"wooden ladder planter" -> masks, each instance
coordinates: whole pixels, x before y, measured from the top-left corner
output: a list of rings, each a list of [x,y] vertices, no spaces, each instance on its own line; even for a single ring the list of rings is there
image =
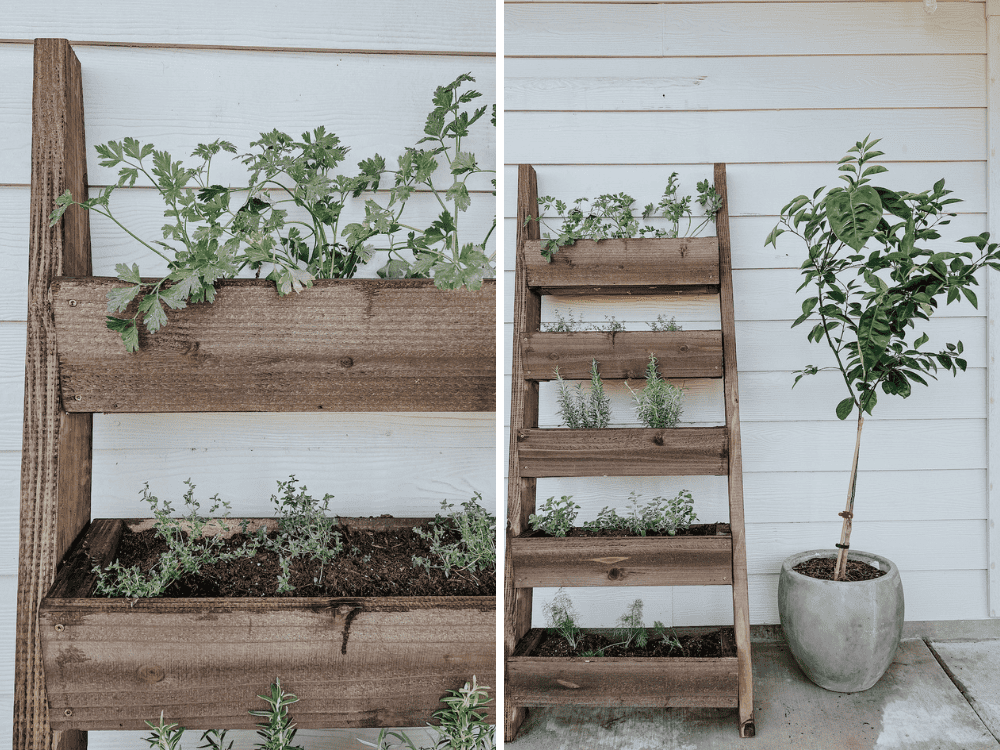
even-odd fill
[[[495,689],[495,597],[303,597],[127,600],[92,598],[91,556],[112,560],[125,521],[90,519],[93,412],[384,411],[495,412],[495,282],[487,281],[479,291],[441,291],[425,280],[332,280],[281,298],[270,283],[251,279],[221,282],[215,303],[168,312],[169,325],[153,336],[140,335],[140,352],[128,356],[117,334],[105,328],[106,292],[120,281],[92,276],[88,214],[74,205],[52,229],[47,222],[56,197],[68,188],[78,197],[87,190],[80,64],[66,40],[35,40],[31,220],[14,721],[14,750],[86,748],[86,730],[142,729],[164,709],[167,719],[194,728],[253,727],[248,711],[276,677],[300,698],[292,713],[299,727],[417,726],[431,719],[442,695],[475,677]],[[425,519],[355,519],[353,523],[418,523]]]
[[[524,719],[525,707],[562,705],[675,707],[702,706],[737,707],[739,736],[754,736],[753,701],[732,279],[725,164],[715,164],[715,187],[722,200],[716,237],[582,241],[560,249],[549,264],[542,256],[538,222],[525,220],[537,216],[537,178],[531,165],[520,165],[518,175],[518,235],[515,280],[507,550],[505,565],[505,738],[512,741]],[[531,628],[532,590],[536,586],[729,585],[733,590],[735,642],[732,655],[715,658],[601,658],[532,656],[545,631]],[[535,509],[538,477],[643,476],[684,476],[688,475],[728,476],[730,520],[728,532],[717,536],[540,538],[528,536],[528,517]],[[643,378],[651,354],[655,354],[663,378],[724,378],[726,425],[722,427],[658,429],[538,429],[539,381],[555,380],[555,366],[564,380],[589,380],[592,359],[597,359],[602,379]],[[721,309],[721,331],[541,333],[541,295],[719,295]]]

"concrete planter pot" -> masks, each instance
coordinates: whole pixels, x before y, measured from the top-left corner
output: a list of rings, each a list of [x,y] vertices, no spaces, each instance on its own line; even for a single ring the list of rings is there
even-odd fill
[[[799,553],[784,560],[779,577],[778,599],[780,619],[791,652],[807,677],[822,688],[839,692],[855,692],[869,689],[880,679],[894,658],[901,636],[904,617],[904,597],[898,569],[889,559],[870,553],[850,551],[850,559],[862,561],[889,572],[884,576],[868,581],[851,582],[816,579],[794,572],[793,567],[812,558],[835,557],[828,549]]]

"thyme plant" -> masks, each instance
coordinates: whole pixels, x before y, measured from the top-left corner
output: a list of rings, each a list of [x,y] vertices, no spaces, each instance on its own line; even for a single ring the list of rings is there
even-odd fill
[[[673,428],[678,424],[682,411],[683,390],[662,379],[657,370],[657,360],[651,353],[647,367],[645,387],[640,391],[636,391],[626,384],[633,398],[636,414],[640,422],[651,428]]]
[[[576,199],[570,208],[565,202],[549,196],[539,197],[538,202],[542,212],[553,211],[564,219],[558,230],[551,227],[544,216],[527,217],[526,222],[536,220],[546,229],[557,233],[553,238],[549,232],[544,232],[541,253],[549,262],[561,247],[572,245],[579,239],[600,240],[614,238],[653,237],[681,237],[681,223],[687,220],[682,236],[694,236],[709,223],[714,221],[721,206],[721,199],[707,179],[697,183],[697,203],[706,211],[702,221],[692,230],[693,219],[692,196],[678,196],[678,176],[675,171],[670,176],[662,197],[656,204],[648,203],[640,215],[636,215],[637,207],[635,198],[625,193],[603,194],[593,201],[583,198]],[[666,229],[640,224],[640,219],[651,219],[664,218],[670,225]]]
[[[453,511],[454,505],[442,500],[442,509],[446,515],[436,514],[434,519],[427,524],[427,528],[415,527],[414,532],[429,543],[432,558],[413,556],[413,565],[429,571],[435,568],[443,570],[447,578],[453,570],[464,571],[474,579],[477,572],[494,570],[496,565],[496,518],[481,505],[482,497],[480,493],[476,493],[475,497],[463,503],[460,511]]]
[[[908,398],[913,384],[928,385],[926,377],[934,378],[939,369],[956,374],[967,367],[961,340],[934,351],[920,348],[930,340],[927,333],[914,334],[918,322],[928,321],[943,299],[947,305],[964,297],[976,308],[979,302],[972,288],[979,283],[975,275],[982,267],[1000,268],[1000,252],[988,232],[959,240],[976,246],[977,253],[931,249],[928,244],[941,238],[937,227],[947,224],[953,215],[946,208],[958,202],[940,179],[931,189],[916,193],[891,190],[871,184],[871,177],[887,171],[885,166],[869,163],[884,153],[874,149],[879,140],[868,137],[856,143],[838,164],[846,185],[797,197],[783,207],[779,222],[764,243],[774,245],[781,233],[792,232],[804,242],[809,253],[801,268],[803,280],[800,290],[809,286],[813,294],[802,303],[802,314],[792,325],[813,322],[807,337],[810,342],[826,342],[834,357],[836,367],[808,366],[796,373],[795,384],[803,377],[827,370],[839,372],[848,393],[835,407],[838,418],[843,420],[856,410],[858,416],[856,442],[840,542],[834,581],[844,578],[852,524],[861,436],[865,414],[871,415],[878,401],[877,392]]]
[[[562,496],[561,500],[556,500],[554,496],[547,499],[539,509],[537,513],[530,514],[528,521],[533,530],[542,531],[556,537],[565,537],[573,525],[574,521],[581,507],[573,502],[571,496]]]
[[[584,528],[592,531],[624,529],[633,535],[644,536],[651,532],[673,536],[678,532],[688,529],[697,519],[693,506],[693,497],[689,491],[683,489],[673,498],[656,497],[644,504],[639,503],[639,496],[634,491],[630,493],[628,515],[619,515],[615,509],[604,506],[594,521],[584,522]]]

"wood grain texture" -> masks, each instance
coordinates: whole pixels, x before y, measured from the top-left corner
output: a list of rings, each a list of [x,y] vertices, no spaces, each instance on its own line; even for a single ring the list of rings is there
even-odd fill
[[[724,395],[728,438],[730,521],[732,532],[732,587],[734,611],[734,626],[739,666],[739,737],[753,737],[755,732],[753,716],[753,677],[749,631],[749,611],[747,579],[746,539],[744,525],[743,476],[741,443],[738,375],[732,271],[732,251],[729,232],[728,197],[726,178],[726,165],[719,163],[714,168],[714,183],[721,205],[716,221],[719,243],[720,283],[724,366]]]
[[[984,6],[959,2],[943,4],[930,20],[919,2],[855,2],[754,4],[740,3],[667,3],[630,6],[627,14],[600,3],[549,4],[545,3],[511,4],[505,5],[505,56],[552,57],[684,57],[871,54],[873,49],[885,54],[939,53],[984,54],[986,50]]]
[[[730,537],[700,537],[601,537],[541,538],[525,537],[513,539],[511,551],[514,557],[515,587],[724,585],[732,582],[732,541]]]
[[[96,580],[90,572],[94,564],[114,558],[124,525],[138,530],[152,525],[152,519],[97,519],[83,533],[40,608],[42,639],[52,725],[64,729],[138,729],[164,707],[172,720],[190,728],[228,727],[251,728],[255,721],[245,712],[257,693],[279,675],[285,688],[300,697],[293,713],[298,726],[410,726],[430,720],[446,690],[458,688],[475,674],[481,684],[493,685],[495,677],[495,597],[299,597],[124,600],[89,598]],[[421,518],[340,518],[342,524],[356,528],[414,526],[427,521]],[[277,524],[275,519],[248,519],[250,529]]]
[[[549,263],[541,254],[541,242],[530,242],[525,244],[525,259],[528,287],[543,294],[656,294],[668,292],[709,294],[719,284],[718,245],[715,237],[669,239],[612,239],[599,241],[581,240],[570,247],[562,247]]]
[[[221,281],[216,301],[168,313],[170,323],[154,336],[140,332],[140,352],[127,356],[117,335],[105,327],[106,291],[122,285],[114,280],[93,278],[84,280],[60,279],[52,287],[59,347],[63,402],[69,410],[95,412],[264,411],[495,411],[495,283],[487,280],[480,291],[436,289],[431,281],[338,280],[321,282],[301,293],[279,297],[270,282],[251,280]]]
[[[722,376],[722,337],[718,331],[640,332],[624,331],[614,333],[592,332],[524,334],[522,346],[526,379],[542,381],[553,380],[558,366],[560,376],[567,380],[590,380],[591,359],[597,359],[602,379],[643,379],[651,356],[657,358],[657,370],[662,378],[717,378]]]
[[[526,706],[553,706],[558,705],[667,707],[696,706],[736,707],[736,657],[725,657],[716,659],[603,657],[590,659],[582,657],[562,658],[525,656],[510,658],[507,663],[507,696]]]
[[[541,296],[528,287],[525,254],[526,243],[539,240],[539,224],[530,220],[537,217],[538,198],[536,173],[531,165],[523,164],[518,167],[517,190],[517,229],[516,266],[513,293],[513,317],[515,334],[512,358],[512,383],[510,424],[521,428],[538,428],[539,394],[538,383],[525,377],[524,353],[521,346],[522,337],[540,331]],[[504,582],[504,654],[509,657],[515,646],[531,626],[532,594],[531,589],[515,588],[513,560],[511,549],[512,539],[527,530],[528,517],[535,511],[536,479],[522,475],[520,469],[519,445],[509,440],[508,494]],[[525,717],[525,708],[512,700],[505,694],[504,719],[504,736],[507,742],[513,740]]]
[[[658,429],[642,428],[598,429],[523,429],[516,432],[521,475],[537,477],[578,476],[725,475],[728,467],[727,432],[723,427]]]
[[[139,41],[164,45],[177,43],[222,46],[274,46],[277,39],[286,47],[449,51],[476,50],[492,53],[495,49],[494,4],[477,0],[467,3],[454,0],[433,0],[418,8],[401,0],[380,0],[364,7],[332,5],[316,8],[309,4],[291,3],[276,12],[273,5],[255,0],[242,6],[239,13],[224,5],[207,8],[192,0],[184,0],[169,6],[151,6],[142,12],[128,3],[111,3],[86,12],[70,0],[59,0],[45,12],[33,7],[11,7],[3,37],[32,39],[43,29],[54,27],[73,30],[76,39],[128,43]]]
[[[29,249],[27,336],[25,364],[24,423],[21,470],[21,505],[14,688],[13,748],[43,750],[54,747],[47,712],[37,608],[52,581],[57,563],[90,516],[90,456],[92,416],[67,414],[60,408],[56,340],[48,291],[52,278],[67,273],[83,275],[90,273],[89,216],[73,207],[55,227],[48,226],[48,217],[56,197],[68,189],[78,196],[87,194],[82,83],[79,63],[66,40],[44,39],[36,41],[32,109],[32,176]],[[60,750],[77,750],[86,746],[86,738],[77,732],[58,737]]]

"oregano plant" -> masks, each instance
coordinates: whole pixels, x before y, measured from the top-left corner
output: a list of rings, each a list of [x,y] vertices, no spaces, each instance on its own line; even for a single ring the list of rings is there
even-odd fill
[[[828,344],[837,366],[821,367],[810,365],[796,373],[795,384],[803,377],[827,370],[840,372],[847,394],[835,408],[841,421],[857,411],[857,435],[846,504],[834,580],[843,580],[850,541],[861,437],[865,414],[871,415],[878,402],[878,393],[909,398],[914,384],[925,385],[940,369],[954,374],[967,368],[961,340],[935,349],[922,349],[931,339],[926,332],[915,333],[918,325],[929,319],[943,300],[946,305],[964,298],[976,308],[979,302],[972,288],[978,284],[975,273],[984,267],[1000,268],[1000,252],[988,232],[958,240],[975,246],[976,252],[932,249],[930,243],[940,239],[938,228],[949,223],[947,207],[961,201],[948,197],[943,178],[922,193],[893,190],[872,184],[872,177],[887,171],[885,166],[871,162],[884,153],[874,149],[879,139],[857,141],[838,165],[846,185],[799,196],[784,206],[778,223],[764,243],[774,245],[782,232],[793,232],[807,245],[808,257],[801,265],[802,288],[811,290],[793,327],[810,321],[809,341]]]

